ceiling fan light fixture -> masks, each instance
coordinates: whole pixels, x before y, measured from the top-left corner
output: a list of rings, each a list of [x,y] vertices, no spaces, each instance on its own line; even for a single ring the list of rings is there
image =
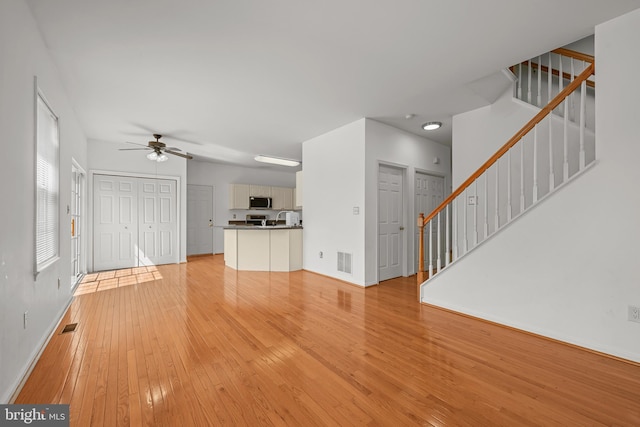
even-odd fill
[[[422,126],[423,129],[429,131],[438,129],[442,126],[442,122],[434,121],[429,121],[431,122],[424,123]]]
[[[158,158],[158,154],[154,151],[151,152],[146,155],[147,159],[148,159],[152,161],[156,161]]]
[[[295,167],[301,164],[300,162],[295,160],[286,159],[269,156],[262,155],[258,155],[253,159],[259,162],[279,165],[291,167]]]
[[[159,162],[164,162],[168,160],[168,156],[166,154],[162,153],[158,155],[156,161]]]

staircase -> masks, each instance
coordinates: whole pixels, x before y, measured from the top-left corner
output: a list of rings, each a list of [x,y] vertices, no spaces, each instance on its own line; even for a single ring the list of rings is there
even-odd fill
[[[593,57],[565,49],[558,49],[509,68],[517,78],[514,88],[514,98],[540,109],[535,116],[432,212],[427,215],[420,214],[417,224],[420,230],[418,270],[418,285],[421,289],[428,281],[466,255],[587,169],[595,162],[595,66]]]

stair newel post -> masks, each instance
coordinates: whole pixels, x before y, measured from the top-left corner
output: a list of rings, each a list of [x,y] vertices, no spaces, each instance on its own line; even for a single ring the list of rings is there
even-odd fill
[[[563,183],[567,181],[569,176],[568,148],[568,101],[566,98],[564,101],[564,109],[563,132]]]
[[[585,157],[585,151],[584,146],[585,142],[586,112],[586,89],[587,85],[585,80],[581,83],[580,102],[580,141],[579,164],[579,169],[582,170],[585,166],[586,162]]]
[[[532,203],[536,203],[538,200],[538,164],[537,166],[538,160],[538,138],[537,134],[538,129],[538,125],[536,125],[533,130],[534,134],[533,136],[534,140],[533,155],[533,198]]]
[[[549,143],[549,192],[553,191],[555,187],[554,161],[553,150],[553,121],[551,115],[553,113],[552,111],[547,119],[549,132],[549,139],[548,137]]]
[[[478,243],[478,202],[477,191],[478,181],[476,178],[473,185],[473,201],[474,199],[473,208],[473,242],[474,248]]]
[[[458,217],[457,213],[458,197],[452,201],[453,207],[452,219],[453,223],[453,234],[452,232],[453,248],[452,261],[458,258],[459,254],[458,247]]]
[[[541,96],[542,90],[541,86],[542,72],[542,57],[538,55],[538,67],[537,94],[537,105],[538,107],[542,106],[542,100]]]
[[[417,271],[418,285],[419,285],[425,281],[424,273],[425,269],[424,264],[424,213],[420,213],[417,222],[419,232],[418,265],[418,273]]]
[[[468,243],[468,200],[467,196],[468,192],[468,186],[464,193],[464,198],[462,199],[463,203],[463,212],[464,216],[463,223],[463,252],[465,255],[468,251],[469,246]]]
[[[433,218],[429,221],[429,238],[428,236],[429,244],[428,256],[429,266],[429,271],[428,269],[429,278],[433,277],[433,221],[434,223]]]

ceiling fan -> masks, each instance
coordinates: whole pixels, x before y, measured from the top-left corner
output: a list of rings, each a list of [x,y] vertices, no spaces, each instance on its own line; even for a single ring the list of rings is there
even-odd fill
[[[147,146],[131,142],[126,143],[137,145],[143,148],[127,148],[119,149],[120,151],[137,150],[153,150],[147,154],[147,159],[159,162],[163,162],[169,159],[168,158],[165,153],[189,159],[193,159],[192,155],[176,152],[181,150],[176,147],[168,147],[163,143],[158,140],[163,136],[159,134],[152,134],[156,141],[149,141]]]

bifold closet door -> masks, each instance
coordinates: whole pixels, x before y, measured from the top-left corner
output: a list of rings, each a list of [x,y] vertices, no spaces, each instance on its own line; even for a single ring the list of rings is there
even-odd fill
[[[93,270],[97,271],[132,267],[137,265],[138,215],[138,182],[137,178],[102,175],[94,175],[94,207],[93,217],[94,237],[93,244],[94,266]]]
[[[94,179],[94,267],[94,271],[173,263],[178,263],[177,218],[177,189],[176,180],[136,178],[95,174]]]

